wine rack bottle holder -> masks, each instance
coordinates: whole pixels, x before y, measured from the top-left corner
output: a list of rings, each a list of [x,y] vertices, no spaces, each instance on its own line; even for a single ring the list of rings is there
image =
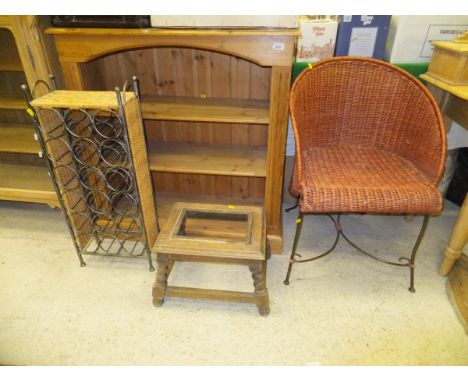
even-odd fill
[[[94,102],[93,97],[99,100],[100,93],[106,93],[106,97],[115,97],[115,108],[106,108],[74,107],[76,92],[61,91],[55,96],[55,82],[51,76],[52,89],[43,81],[37,82],[31,92],[23,85],[29,112],[33,118],[33,122],[43,153],[46,157],[51,177],[71,234],[81,266],[86,266],[82,254],[135,257],[147,257],[150,270],[154,270],[152,264],[147,235],[145,228],[132,153],[130,149],[124,105],[130,94],[136,99],[141,126],[142,122],[138,98],[138,84],[135,77],[132,84],[126,83],[122,92],[117,88],[112,92],[89,92],[89,98],[83,95],[87,106],[106,102]],[[38,86],[49,88],[46,96],[57,98],[57,107],[39,107],[35,105],[35,96]],[[129,92],[128,87],[133,87],[133,91]],[[73,107],[63,107],[68,104]]]

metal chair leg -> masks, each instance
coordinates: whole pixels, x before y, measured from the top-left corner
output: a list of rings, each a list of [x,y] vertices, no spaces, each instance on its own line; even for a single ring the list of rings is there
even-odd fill
[[[299,207],[299,203],[301,195],[297,196],[296,201],[294,205],[285,209],[286,214],[287,213],[291,211],[292,210],[297,209],[295,208]]]
[[[289,279],[296,254],[296,251],[300,236],[303,222],[303,218],[304,214],[299,210],[298,218],[296,220],[296,229],[294,241],[291,254],[290,257],[288,269],[286,277],[284,281],[284,285],[289,285]]]
[[[325,256],[334,250],[338,242],[340,235],[353,247],[360,252],[378,261],[391,265],[410,268],[410,282],[409,291],[413,293],[415,292],[414,284],[415,274],[415,260],[417,252],[427,227],[429,215],[425,215],[418,237],[413,248],[411,258],[403,257],[399,258],[400,263],[388,261],[377,257],[365,251],[355,244],[343,233],[339,220],[339,215],[336,221],[330,216],[330,218],[334,221],[337,232],[337,236],[333,245],[329,250],[322,254],[308,259],[296,260],[295,257],[300,256],[296,251],[298,244],[301,232],[304,214],[300,210],[296,222],[296,230],[295,237],[290,257],[288,269],[284,284],[289,286],[289,279],[292,269],[293,264],[296,262],[300,263],[312,261]]]
[[[429,215],[425,215],[423,221],[418,237],[412,251],[412,253],[409,265],[408,265],[410,269],[410,285],[409,290],[411,293],[415,293],[414,282],[415,259],[417,252],[418,249],[423,237],[428,223],[429,217]]]

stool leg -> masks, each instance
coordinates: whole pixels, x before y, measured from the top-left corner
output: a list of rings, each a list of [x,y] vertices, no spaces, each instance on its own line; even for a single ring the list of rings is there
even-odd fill
[[[258,261],[248,267],[252,273],[254,283],[256,303],[260,315],[266,316],[270,313],[268,292],[266,286],[266,261]]]
[[[156,280],[153,286],[152,294],[153,298],[153,306],[159,307],[163,305],[166,292],[167,284],[168,273],[169,259],[166,255],[157,254],[157,269]]]

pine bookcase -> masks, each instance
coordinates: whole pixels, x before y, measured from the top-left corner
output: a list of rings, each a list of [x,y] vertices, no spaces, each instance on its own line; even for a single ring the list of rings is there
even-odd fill
[[[273,252],[282,252],[282,221],[281,206],[291,72],[297,29],[256,30],[252,29],[155,29],[49,28],[45,32],[54,37],[66,88],[72,90],[111,90],[137,75],[140,84],[142,113],[145,123],[145,132],[160,226],[164,223],[174,202],[203,202],[234,205],[259,205],[265,208],[267,233]]]

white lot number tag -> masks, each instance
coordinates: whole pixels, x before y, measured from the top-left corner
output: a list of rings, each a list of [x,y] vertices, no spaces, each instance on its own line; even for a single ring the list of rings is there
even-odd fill
[[[284,42],[275,42],[272,44],[272,48],[273,50],[282,51],[284,50],[285,44]]]

